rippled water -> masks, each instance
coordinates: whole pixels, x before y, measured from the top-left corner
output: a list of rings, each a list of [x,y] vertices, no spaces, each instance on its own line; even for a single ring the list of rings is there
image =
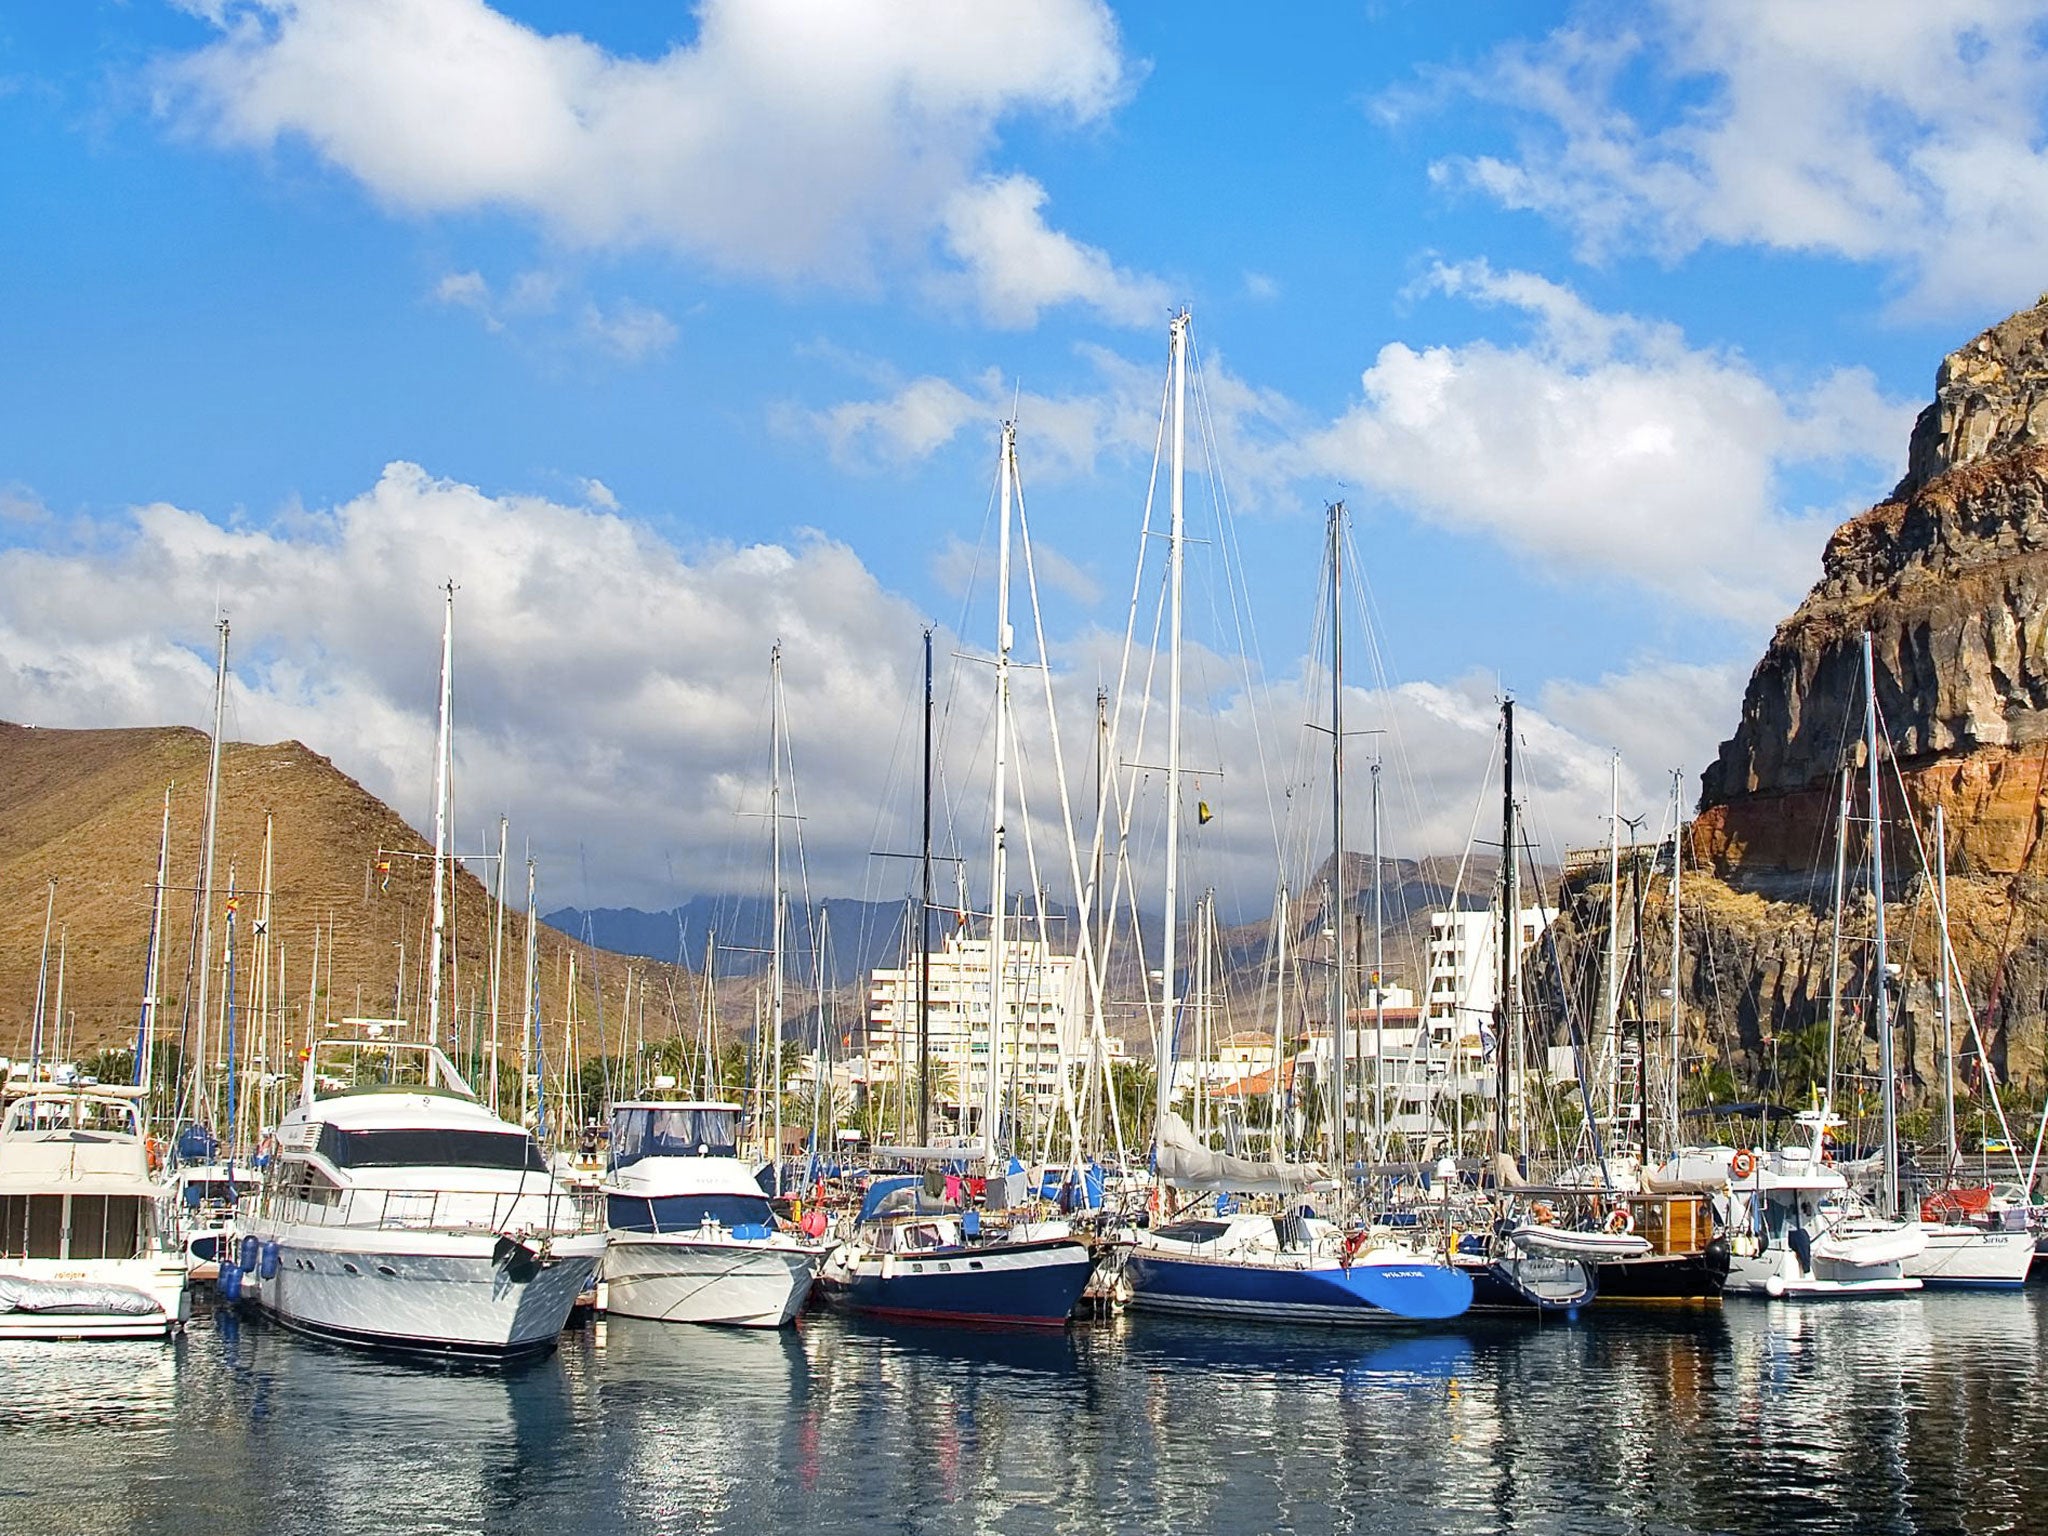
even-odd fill
[[[474,1532],[1202,1531],[1857,1532],[2048,1530],[2048,1397],[2040,1378],[2048,1290],[2019,1296],[1941,1294],[1806,1307],[1733,1301],[1717,1314],[1596,1314],[1568,1324],[1470,1326],[1456,1332],[1373,1337],[1284,1332],[1133,1318],[1050,1337],[877,1328],[827,1315],[779,1336],[617,1322],[568,1334],[553,1356],[512,1369],[410,1365],[312,1344],[260,1324],[204,1317],[174,1346],[7,1346],[0,1384],[0,1528],[10,1532]]]

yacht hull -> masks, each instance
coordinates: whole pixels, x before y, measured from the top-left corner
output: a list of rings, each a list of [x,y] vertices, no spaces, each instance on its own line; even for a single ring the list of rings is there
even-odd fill
[[[850,1310],[871,1315],[922,1321],[1060,1327],[1068,1321],[1093,1272],[1095,1257],[1085,1244],[1070,1239],[1041,1242],[928,1249],[906,1254],[876,1254],[864,1251],[830,1264],[822,1277],[825,1294]]]
[[[1716,1303],[1721,1299],[1730,1270],[1730,1254],[1726,1244],[1718,1240],[1702,1251],[1600,1262],[1596,1271],[1599,1305],[1691,1305]]]
[[[579,1295],[588,1287],[603,1246],[600,1237],[557,1238],[546,1258],[535,1262],[510,1254],[496,1234],[379,1233],[361,1246],[278,1234],[278,1270],[256,1286],[262,1308],[288,1328],[335,1341],[410,1352],[509,1356],[550,1347],[561,1332]]]
[[[816,1279],[820,1257],[816,1250],[734,1241],[713,1242],[613,1231],[603,1261],[607,1314],[669,1322],[772,1328],[788,1324],[802,1310]]]
[[[1458,1317],[1472,1307],[1475,1293],[1473,1279],[1452,1266],[1424,1261],[1355,1264],[1273,1265],[1237,1260],[1176,1256],[1133,1247],[1124,1261],[1123,1274],[1133,1309],[1251,1320],[1345,1326],[1381,1326]]]
[[[1995,1231],[1964,1225],[1924,1223],[1919,1224],[1927,1240],[1922,1252],[1905,1262],[1904,1273],[1934,1288],[2019,1289],[2025,1284],[2035,1250],[2031,1234],[2024,1231]]]

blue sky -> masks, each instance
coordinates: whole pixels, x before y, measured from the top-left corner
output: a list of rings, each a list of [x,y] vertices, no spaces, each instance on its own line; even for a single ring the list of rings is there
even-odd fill
[[[887,836],[920,620],[987,646],[986,513],[998,422],[1014,402],[1062,711],[1085,714],[1124,625],[1171,310],[1191,308],[1260,649],[1251,702],[1212,672],[1213,753],[1249,765],[1301,712],[1259,691],[1302,685],[1325,500],[1350,504],[1390,677],[1356,680],[1413,771],[1397,852],[1457,851],[1487,751],[1482,724],[1502,683],[1530,706],[1534,781],[1561,840],[1599,836],[1609,750],[1623,753],[1630,804],[1656,808],[1673,767],[1695,781],[1771,628],[1814,577],[1827,530],[1889,489],[1941,355],[2048,286],[2042,5],[1725,1],[1679,6],[1379,3],[1106,8],[1087,0],[972,6],[768,0],[666,6],[365,0],[76,3],[0,16],[0,585],[9,592],[0,712],[57,725],[202,722],[213,603],[237,623],[236,724],[249,736],[297,735],[423,819],[438,577],[460,580],[465,807],[502,809],[577,881],[560,899],[642,901],[731,886],[756,834],[733,817],[765,767],[765,649],[782,637],[817,881],[838,892],[874,888],[864,851]],[[1217,833],[1213,878],[1264,899],[1274,838]],[[967,724],[952,748],[960,841],[979,847],[969,767],[980,751]],[[1245,637],[1214,620],[1193,638],[1226,659]]]

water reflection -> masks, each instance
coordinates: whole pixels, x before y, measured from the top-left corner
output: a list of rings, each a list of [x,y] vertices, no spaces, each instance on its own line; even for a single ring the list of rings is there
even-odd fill
[[[624,1321],[567,1335],[556,1353],[511,1370],[411,1363],[318,1346],[270,1327],[203,1320],[178,1344],[10,1349],[0,1401],[0,1526],[8,1530],[292,1533],[361,1528],[402,1531],[699,1532],[1258,1530],[1410,1532],[2033,1531],[2048,1525],[2048,1455],[2035,1440],[2048,1297],[1930,1295],[1819,1306],[1732,1303],[1722,1312],[1595,1316],[1567,1326],[1484,1325],[1420,1333],[1289,1332],[1145,1318],[1059,1335],[979,1334],[878,1326],[828,1315],[781,1334],[706,1330]]]

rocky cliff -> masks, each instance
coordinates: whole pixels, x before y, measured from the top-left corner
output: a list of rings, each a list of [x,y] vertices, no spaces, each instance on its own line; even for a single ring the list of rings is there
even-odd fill
[[[1710,1009],[1709,992],[1735,992],[1743,1042],[1753,1049],[1776,1028],[1812,1018],[1824,999],[1832,920],[1834,830],[1843,772],[1863,764],[1863,634],[1871,635],[1878,706],[1886,731],[1888,903],[1900,949],[1918,940],[1920,970],[1938,969],[1928,901],[1932,812],[1946,809],[1957,953],[1995,1065],[2014,1076],[2041,1076],[2043,1020],[2048,1014],[2048,851],[2041,834],[2048,801],[2048,296],[1988,330],[1942,362],[1934,399],[1914,424],[1906,474],[1886,501],[1844,524],[1827,543],[1820,582],[1777,631],[1750,679],[1738,727],[1705,774],[1692,847],[1713,878],[1697,895],[1728,924],[1722,955],[1696,963],[1695,1005]],[[1907,1046],[1925,1080],[1935,1049],[1908,998]],[[1860,774],[1851,773],[1854,817],[1868,816]]]

